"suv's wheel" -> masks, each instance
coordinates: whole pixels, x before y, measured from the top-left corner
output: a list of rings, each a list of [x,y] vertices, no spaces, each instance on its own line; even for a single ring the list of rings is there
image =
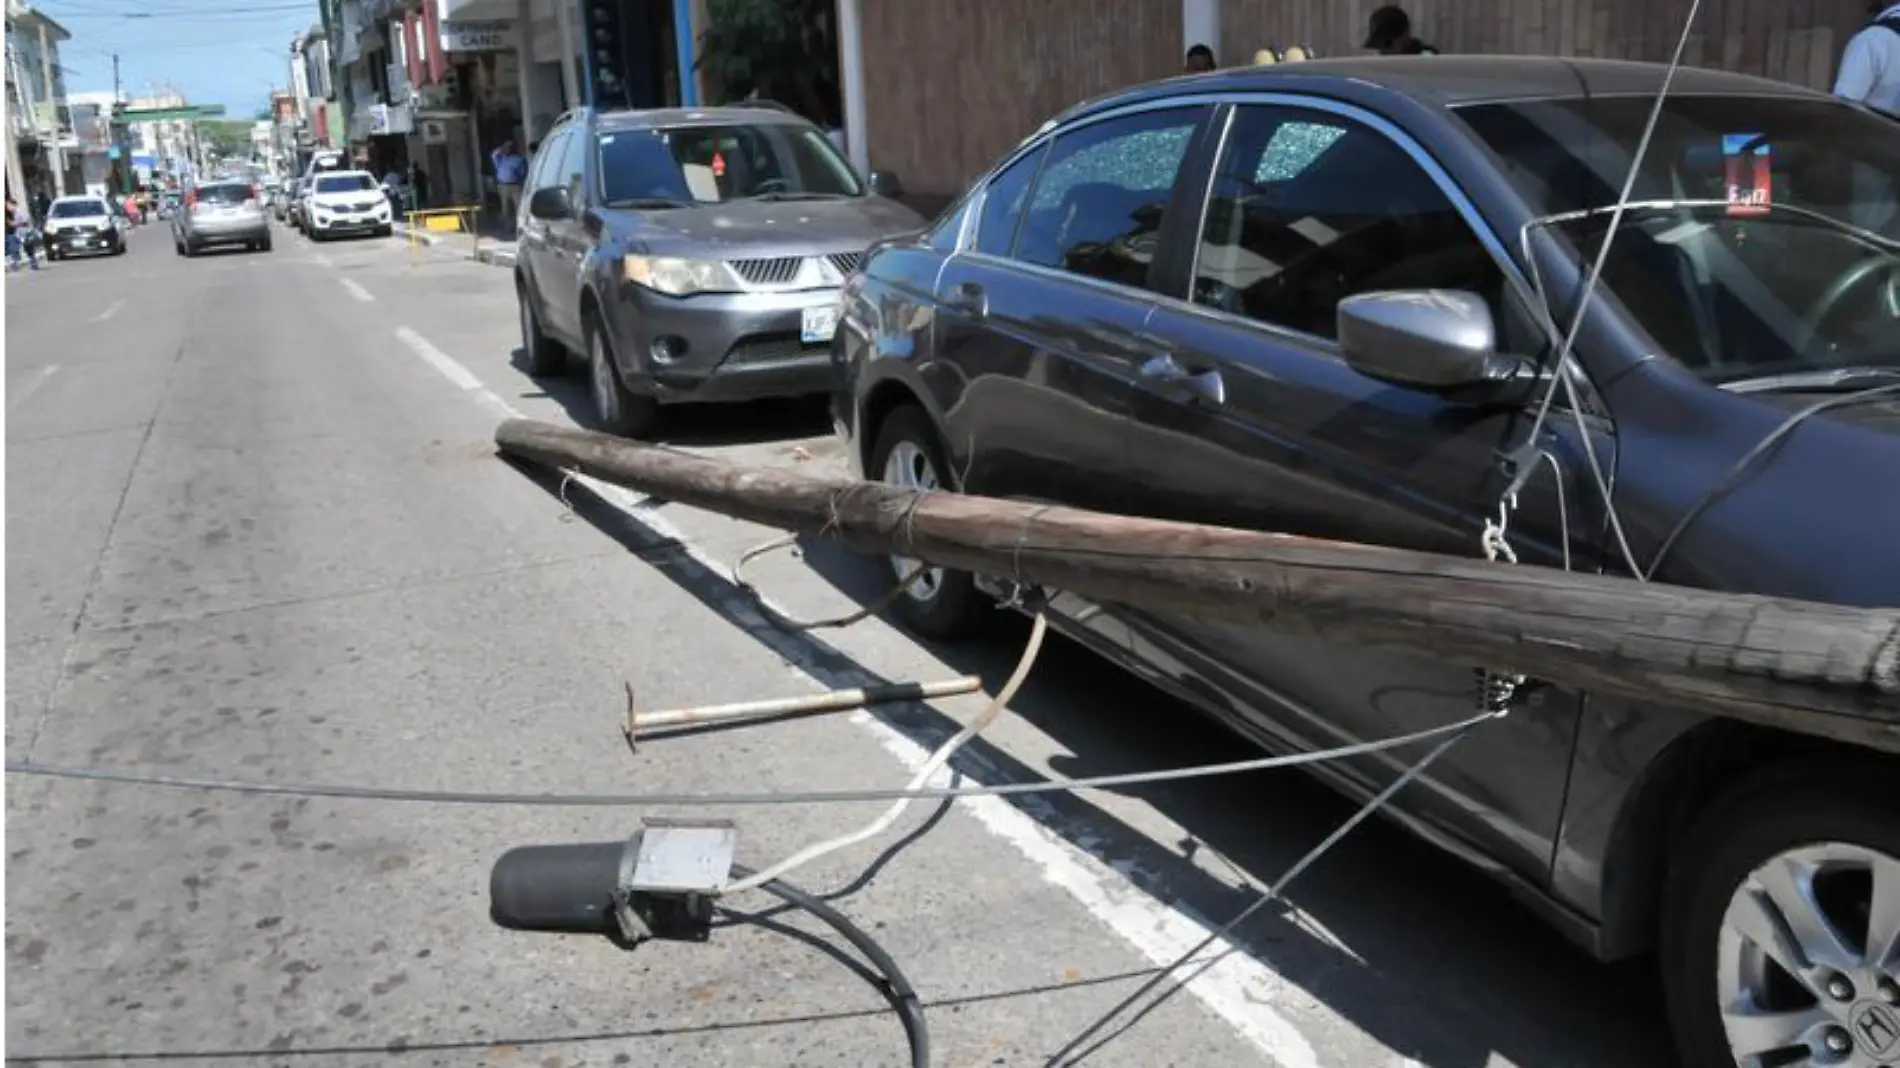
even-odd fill
[[[535,377],[557,376],[567,369],[569,355],[560,344],[543,334],[525,282],[517,282],[518,313],[522,343],[526,358],[528,372]]]
[[[1732,1068],[1737,1065],[1823,1064],[1845,1068],[1889,1068],[1900,1064],[1900,809],[1892,772],[1852,775],[1835,768],[1731,792],[1704,807],[1670,867],[1662,914],[1661,967],[1671,1020],[1686,1068]]]
[[[914,406],[905,406],[891,413],[883,423],[871,453],[866,475],[888,484],[915,490],[954,489],[945,473],[950,471],[926,413]],[[952,637],[975,628],[984,599],[968,573],[929,567],[913,579],[892,606],[900,619],[917,631],[936,637]],[[906,557],[888,556],[894,581],[903,581],[922,565]]]
[[[587,332],[590,391],[594,401],[597,426],[604,432],[630,438],[643,438],[653,431],[658,418],[658,404],[655,398],[634,393],[627,389],[616,365],[605,329],[598,322],[589,322]]]

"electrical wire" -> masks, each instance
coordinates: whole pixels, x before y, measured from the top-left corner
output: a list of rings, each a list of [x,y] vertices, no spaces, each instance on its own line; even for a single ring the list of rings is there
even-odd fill
[[[990,726],[1014,697],[1032,669],[1045,637],[1047,628],[1046,616],[1039,612],[1034,617],[1029,638],[1014,670],[1005,683],[975,717],[955,735],[940,746],[918,770],[906,788],[913,791],[923,788],[960,749]],[[729,884],[722,892],[728,894],[745,891],[788,873],[825,855],[872,838],[889,828],[910,805],[912,798],[905,797],[895,801],[884,813],[858,830],[808,847],[748,878]]]
[[[1467,728],[1451,734],[1360,807],[1324,839],[1304,854],[1248,906],[1161,969],[1052,1055],[1048,1064],[1058,1065],[1089,1038],[1208,948],[1223,939],[1271,902],[1281,899],[1288,886],[1340,841],[1428,768],[1441,756],[1465,736]],[[1144,1010],[1120,1030],[1081,1052],[1071,1063],[1082,1061],[1098,1048],[1138,1023],[1148,1010]],[[1223,954],[1203,962],[1199,971],[1204,971],[1218,961]],[[1193,980],[1191,976],[1178,983],[1174,990]]]
[[[1610,528],[1632,576],[1642,580],[1644,573],[1636,558],[1614,503],[1614,494],[1599,461],[1574,382],[1565,370],[1574,362],[1574,349],[1638,179],[1699,14],[1703,0],[1692,0],[1670,61],[1638,141],[1603,240],[1590,267],[1569,328],[1560,339],[1556,335],[1554,318],[1549,312],[1548,294],[1542,291],[1541,279],[1537,279],[1539,306],[1545,313],[1541,318],[1551,339],[1559,343],[1551,383],[1543,395],[1525,442],[1525,449],[1536,449],[1559,389],[1563,390],[1581,439],[1583,454],[1603,501]],[[1519,230],[1521,251],[1535,279],[1538,273],[1529,240],[1530,231],[1540,220],[1532,220]]]
[[[779,878],[760,878],[763,874],[736,863],[729,870],[757,883],[757,887],[806,912],[828,925],[857,949],[882,975],[883,983],[880,990],[896,1012],[903,1027],[910,1050],[913,1068],[929,1068],[931,1061],[931,1044],[922,1001],[916,990],[888,952],[867,932],[817,896]],[[733,916],[745,919],[744,914],[727,910]]]
[[[921,567],[914,568],[875,601],[847,615],[815,620],[807,620],[786,616],[769,604],[745,574],[746,567],[753,560],[768,553],[795,546],[798,535],[789,535],[763,544],[743,554],[732,570],[732,583],[752,597],[773,624],[781,630],[800,631],[848,627],[886,610],[914,585],[929,569]]]
[[[1221,763],[1076,778],[1055,778],[1032,782],[974,786],[808,791],[598,794],[548,794],[430,790],[160,775],[129,771],[8,761],[4,770],[10,775],[243,794],[447,805],[610,808],[857,803],[902,799],[933,800],[988,796],[1016,796],[1114,788],[1274,770],[1379,753],[1459,732],[1502,715],[1488,710],[1463,720],[1401,735],[1324,750]]]
[[[1698,518],[1741,482],[1755,462],[1786,439],[1810,418],[1832,409],[1860,403],[1891,394],[1900,396],[1900,384],[1888,384],[1830,397],[1809,405],[1786,418],[1729,467],[1687,510],[1664,538],[1642,578],[1652,580],[1681,538]]]

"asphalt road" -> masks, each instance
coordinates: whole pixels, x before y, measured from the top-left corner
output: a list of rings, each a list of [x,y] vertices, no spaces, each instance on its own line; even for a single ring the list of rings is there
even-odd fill
[[[869,680],[1006,675],[1027,628],[1000,614],[994,637],[966,645],[925,646],[876,619],[848,630],[789,635],[769,627],[729,581],[728,566],[771,533],[687,509],[563,489],[495,458],[490,434],[505,411],[564,421],[585,410],[581,380],[538,384],[521,373],[508,272],[386,240],[313,245],[280,230],[275,252],[176,259],[163,228],[145,227],[120,259],[62,263],[6,282],[6,752],[9,759],[247,778],[500,791],[752,790],[897,785],[981,698],[653,741],[632,754],[618,735],[627,684],[648,709],[786,695]],[[487,919],[488,866],[514,844],[621,839],[649,812],[427,806],[201,793],[12,776],[7,783],[6,1050],[9,1061],[203,1064],[894,1065],[906,1062],[899,1023],[821,925],[745,894],[706,944],[650,943],[628,953],[598,939],[503,932]],[[940,1066],[1041,1064],[1322,838],[1350,807],[1295,773],[1074,796],[916,806],[888,837],[816,863],[796,876],[882,940],[925,997]],[[1592,964],[1476,873],[1378,822],[1352,836],[1185,987],[1094,1050],[1085,1064],[1659,1068],[1670,1060],[1645,970]],[[966,782],[1091,774],[1252,755],[1190,711],[1055,641],[1005,719],[957,765]],[[834,470],[841,462],[820,407],[782,404],[675,413],[667,429],[674,442],[745,460]],[[881,592],[880,565],[818,550],[761,561],[756,580],[779,605],[805,615],[839,614]],[[865,821],[877,805],[736,809],[741,859],[756,866]]]

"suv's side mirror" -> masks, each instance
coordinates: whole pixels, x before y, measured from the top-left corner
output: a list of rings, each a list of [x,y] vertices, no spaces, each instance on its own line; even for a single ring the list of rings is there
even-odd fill
[[[1530,360],[1497,352],[1495,323],[1485,299],[1469,291],[1422,289],[1363,293],[1344,299],[1337,305],[1337,335],[1342,358],[1354,371],[1379,381],[1477,403],[1513,403],[1528,395],[1541,376]]]
[[[903,184],[894,172],[874,170],[869,175],[869,189],[876,195],[894,199],[900,197],[904,194]]]
[[[551,186],[534,191],[529,200],[528,207],[529,214],[534,218],[546,220],[557,220],[571,217],[573,212],[567,188],[562,186]]]

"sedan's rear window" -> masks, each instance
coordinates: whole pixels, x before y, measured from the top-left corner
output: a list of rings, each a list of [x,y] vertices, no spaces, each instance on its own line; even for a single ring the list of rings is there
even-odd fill
[[[379,187],[368,175],[356,175],[346,175],[320,176],[316,179],[315,193],[335,193],[373,190]]]
[[[205,203],[225,205],[241,204],[252,196],[252,190],[248,185],[232,184],[204,186],[198,190],[197,199]]]
[[[49,216],[55,218],[89,217],[109,214],[104,202],[96,200],[86,200],[82,201],[68,201],[54,204],[50,209]]]

